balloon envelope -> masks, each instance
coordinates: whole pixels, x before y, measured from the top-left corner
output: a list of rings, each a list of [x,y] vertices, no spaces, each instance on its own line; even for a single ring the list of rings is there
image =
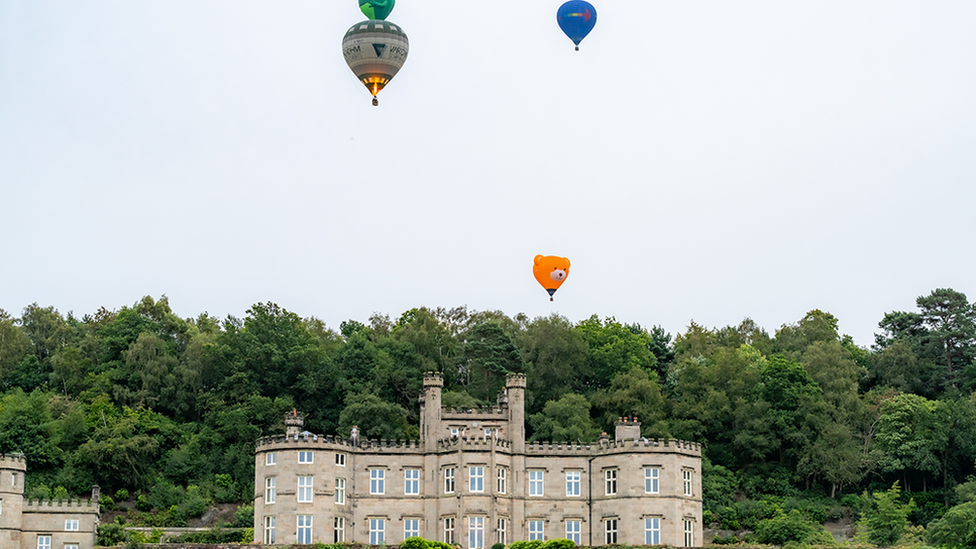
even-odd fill
[[[395,4],[395,0],[359,0],[359,6],[361,10],[368,19],[383,20],[392,12]]]
[[[557,21],[560,27],[567,36],[578,46],[594,27],[597,19],[597,14],[595,8],[588,2],[581,0],[570,0],[562,5],[557,12]]]
[[[345,35],[342,42],[343,55],[349,67],[371,93],[375,97],[378,92],[383,89],[402,67],[408,55],[409,43],[406,34],[398,25],[382,20],[369,20],[358,23],[350,28]]]
[[[533,270],[533,274],[536,279],[548,292],[551,297],[555,292],[568,277],[570,264],[570,260],[564,257],[536,255],[534,259]]]

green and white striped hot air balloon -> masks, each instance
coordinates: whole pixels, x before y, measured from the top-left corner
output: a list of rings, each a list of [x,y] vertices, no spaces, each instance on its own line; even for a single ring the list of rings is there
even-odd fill
[[[407,35],[398,25],[384,20],[367,20],[353,25],[345,34],[342,43],[343,55],[348,66],[373,95],[373,106],[378,105],[377,93],[383,89],[402,67],[408,55],[409,45]]]

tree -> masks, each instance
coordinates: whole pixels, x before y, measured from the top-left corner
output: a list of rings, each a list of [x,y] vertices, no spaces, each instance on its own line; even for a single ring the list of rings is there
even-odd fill
[[[588,348],[581,334],[567,318],[554,314],[547,317],[540,317],[533,320],[519,336],[518,343],[526,363],[527,379],[527,391],[526,414],[539,413],[548,401],[559,399],[562,395],[573,392],[582,393],[585,389],[583,382],[588,376]]]
[[[601,322],[595,314],[578,324],[576,328],[582,336],[589,349],[589,370],[591,377],[584,381],[587,392],[609,387],[612,380],[618,373],[626,371],[633,367],[637,367],[650,371],[656,368],[657,362],[655,356],[650,352],[651,338],[645,331],[637,335],[611,317]]]
[[[641,429],[642,435],[653,438],[668,438],[671,434],[666,420],[665,401],[658,380],[657,372],[649,372],[640,368],[632,368],[617,375],[613,380],[609,388],[599,391],[592,398],[593,405],[599,411],[602,427],[610,433],[618,417],[634,415],[642,422]]]
[[[9,386],[11,376],[16,368],[28,353],[31,341],[19,326],[17,321],[4,310],[0,308],[0,388]]]
[[[345,438],[355,424],[359,429],[360,440],[369,439],[383,439],[388,440],[411,439],[419,439],[419,428],[413,425],[409,425],[407,419],[407,411],[401,407],[391,403],[385,402],[375,395],[364,393],[348,395],[347,404],[339,416],[339,433]]]
[[[948,420],[944,403],[937,401],[930,401],[918,395],[903,394],[883,402],[875,442],[883,454],[880,464],[882,471],[902,473],[907,489],[909,488],[907,480],[911,472],[927,473],[931,476],[937,476],[942,467],[944,453],[947,449],[951,424]]]
[[[909,526],[908,516],[915,508],[914,499],[907,504],[900,504],[900,489],[899,482],[895,482],[890,489],[884,492],[875,492],[871,498],[866,493],[862,496],[866,504],[862,510],[862,518],[857,522],[859,536],[866,536],[870,542],[880,546],[887,547],[893,546],[907,531]]]
[[[505,378],[508,373],[520,373],[524,371],[524,365],[521,353],[513,339],[498,322],[491,321],[474,326],[464,334],[458,366],[459,377],[466,380],[467,390],[471,395],[490,403],[496,394],[504,387]]]
[[[920,318],[930,331],[930,336],[939,341],[944,350],[947,375],[951,377],[955,366],[965,364],[973,355],[973,346],[976,341],[976,323],[974,319],[976,312],[964,294],[950,289],[936,289],[930,295],[917,297],[916,303],[920,310]]]
[[[529,422],[533,430],[533,435],[529,438],[536,441],[577,442],[589,443],[596,440],[599,431],[590,418],[590,404],[583,396],[571,393],[562,395],[558,400],[551,400],[547,402],[542,412],[529,416]]]

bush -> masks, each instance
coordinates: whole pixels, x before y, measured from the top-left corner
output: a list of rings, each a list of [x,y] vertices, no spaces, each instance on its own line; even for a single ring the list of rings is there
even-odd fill
[[[511,549],[541,549],[544,543],[540,540],[536,540],[528,541],[521,540],[512,543],[509,547]]]
[[[941,518],[929,523],[927,530],[927,540],[931,543],[942,546],[953,547],[971,547],[976,546],[976,501],[971,501],[951,508]]]
[[[428,541],[420,537],[412,537],[403,541],[400,545],[400,549],[429,549],[429,545]]]
[[[504,544],[500,543],[496,543],[492,545],[491,549],[504,549]]]
[[[254,507],[249,505],[242,505],[237,508],[234,515],[233,527],[241,528],[242,527],[253,527],[254,511]]]
[[[799,510],[795,509],[787,513],[774,518],[760,521],[756,529],[756,539],[759,543],[783,546],[789,542],[804,543],[810,543],[820,531],[824,531],[822,525],[807,521]]]
[[[136,500],[136,508],[141,511],[147,512],[152,509],[152,505],[149,501],[144,494],[139,494]]]
[[[119,501],[124,501],[128,500],[130,495],[128,490],[124,488],[120,488],[122,489],[117,490],[115,494],[115,499]]]
[[[115,546],[127,542],[128,538],[127,532],[121,524],[111,523],[99,525],[97,529],[97,540],[96,544],[102,546]]]
[[[573,549],[576,547],[576,543],[571,540],[563,538],[557,538],[555,539],[551,539],[543,544],[543,549]]]

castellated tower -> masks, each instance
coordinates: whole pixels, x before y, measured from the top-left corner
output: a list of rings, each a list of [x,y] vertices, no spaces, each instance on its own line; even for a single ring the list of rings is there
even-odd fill
[[[21,534],[23,511],[23,498],[26,468],[26,462],[22,454],[0,454],[0,547],[7,548],[19,548],[21,544]]]
[[[435,451],[441,434],[440,420],[441,416],[441,395],[443,384],[443,376],[438,372],[426,372],[423,379],[423,391],[420,398],[421,414],[421,438],[427,451]]]
[[[510,438],[513,446],[513,452],[521,454],[525,452],[525,401],[526,379],[525,374],[509,374],[506,379],[506,390],[510,416],[509,419]]]

